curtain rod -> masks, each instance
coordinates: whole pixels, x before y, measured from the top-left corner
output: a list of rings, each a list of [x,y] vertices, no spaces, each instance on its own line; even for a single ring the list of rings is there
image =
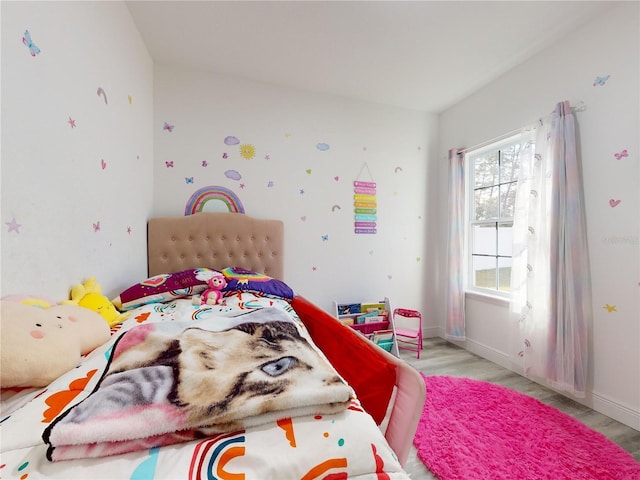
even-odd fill
[[[459,154],[465,153],[469,151],[479,149],[492,144],[493,143],[499,142],[517,134],[521,132],[522,128],[513,130],[496,137],[473,146],[464,148],[459,150]],[[572,106],[570,110],[574,113],[586,111],[586,105],[584,101],[580,101],[577,106]]]

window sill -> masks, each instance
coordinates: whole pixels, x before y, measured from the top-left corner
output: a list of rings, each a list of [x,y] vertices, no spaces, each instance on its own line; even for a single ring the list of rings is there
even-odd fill
[[[488,294],[483,292],[471,291],[467,290],[465,293],[465,298],[470,298],[488,303],[508,307],[511,299],[500,296]]]

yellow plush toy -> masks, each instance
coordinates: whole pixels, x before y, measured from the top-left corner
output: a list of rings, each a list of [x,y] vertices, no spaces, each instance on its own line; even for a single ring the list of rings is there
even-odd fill
[[[120,314],[111,301],[107,297],[102,294],[100,285],[96,281],[95,277],[91,277],[83,283],[73,286],[71,290],[71,300],[64,301],[62,304],[75,304],[92,310],[100,314],[107,322],[111,326],[121,323],[127,316],[127,314]]]

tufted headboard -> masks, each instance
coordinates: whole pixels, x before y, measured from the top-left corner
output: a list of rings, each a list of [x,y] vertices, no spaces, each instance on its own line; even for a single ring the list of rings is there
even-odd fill
[[[200,212],[189,216],[151,218],[148,222],[148,272],[149,276],[180,271],[191,268],[206,267],[220,270],[229,267],[240,267],[270,276],[284,281],[284,223],[279,220],[267,220],[254,218],[245,214],[221,212]]]

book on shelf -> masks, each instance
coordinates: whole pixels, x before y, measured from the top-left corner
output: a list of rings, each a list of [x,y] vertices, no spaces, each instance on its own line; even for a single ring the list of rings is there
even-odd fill
[[[385,330],[379,330],[373,333],[372,339],[374,343],[378,343],[392,341],[393,339],[393,331],[392,329],[389,329]]]
[[[356,319],[356,323],[360,324],[365,323],[372,323],[376,322],[383,321],[380,311],[376,310],[374,311],[370,311],[357,316]]]
[[[338,307],[338,314],[341,315],[347,315],[358,314],[362,312],[361,304],[359,303],[356,303],[352,304],[339,304]]]
[[[361,310],[360,310],[362,313],[366,313],[374,311],[385,311],[386,307],[384,303],[376,302],[378,303],[367,303],[361,304]]]
[[[371,339],[371,341],[380,347],[389,352],[392,350],[393,346],[394,337],[393,330],[381,330],[373,333]]]

